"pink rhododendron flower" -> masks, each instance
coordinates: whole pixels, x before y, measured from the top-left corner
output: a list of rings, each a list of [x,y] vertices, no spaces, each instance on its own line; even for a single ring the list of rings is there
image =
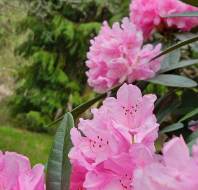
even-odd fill
[[[95,169],[97,170],[90,171],[87,175],[84,185],[85,189],[89,190],[93,189],[108,190],[122,190],[124,189],[129,190],[133,190],[133,173],[135,169],[139,168],[143,168],[147,165],[153,162],[153,156],[149,149],[143,145],[139,144],[136,144],[131,147],[129,153],[123,153],[105,161],[99,166]]]
[[[190,154],[187,146],[182,137],[175,137],[164,146],[162,155],[155,153],[154,142],[158,136],[158,126],[155,115],[153,113],[154,107],[154,103],[156,99],[155,95],[143,95],[138,87],[131,84],[123,84],[118,91],[116,97],[108,97],[100,108],[92,110],[93,115],[92,119],[80,119],[78,127],[71,129],[71,137],[73,145],[69,155],[72,166],[71,182],[70,189],[73,190],[188,190],[197,190],[198,186],[198,144],[194,145],[192,149],[192,157]]]
[[[101,116],[101,121],[95,121],[94,119],[90,121],[86,121],[82,120],[79,124],[79,128],[83,135],[82,137],[80,133],[76,128],[71,130],[72,140],[74,145],[75,145],[73,149],[70,154],[70,158],[75,157],[79,158],[80,153],[76,154],[76,152],[80,150],[80,151],[86,158],[83,165],[84,166],[88,168],[86,164],[86,160],[89,160],[89,163],[96,164],[98,164],[103,161],[114,155],[120,154],[120,153],[128,150],[130,145],[124,137],[114,128],[113,127],[110,120],[104,120],[104,117]],[[78,132],[78,136],[74,137]]]
[[[158,11],[160,16],[163,17],[170,15],[174,13],[180,13],[187,12],[198,11],[198,8],[196,7],[191,6],[184,3],[179,0],[167,0],[165,1],[161,0],[157,2],[159,3],[158,7]],[[189,31],[194,27],[198,26],[198,18],[196,17],[178,17],[176,18],[166,18],[164,22],[166,23],[168,27],[175,27],[182,30],[183,31]]]
[[[95,171],[90,171],[87,176],[85,181],[84,186],[87,190],[92,189],[102,189],[106,190],[115,189],[119,190],[126,189],[131,189],[132,178],[133,172],[135,166],[132,161],[130,155],[126,153],[122,153],[122,154],[107,160],[103,162],[101,166]]]
[[[156,99],[156,95],[146,95],[142,96],[140,89],[138,87],[131,84],[125,84],[121,86],[117,93],[117,98],[109,97],[104,102],[104,106],[108,110],[109,116],[114,123],[114,127],[116,127],[130,142],[132,135],[134,143],[145,143],[147,146],[152,147],[154,146],[153,143],[158,136],[158,126],[155,115],[153,113],[154,107],[154,103]]]
[[[20,155],[16,153],[8,152],[4,153],[0,152],[0,189],[3,190],[43,190],[45,189],[44,176],[44,168],[43,166],[39,164],[35,166],[31,169],[31,166],[29,160],[24,156]]]
[[[135,173],[135,177],[133,182],[134,186],[134,190],[143,190],[141,189],[148,190],[187,190],[185,189],[193,190],[197,190],[198,186],[198,180],[197,182],[198,172],[198,165],[195,160],[196,156],[191,157],[187,146],[182,138],[177,137],[172,140],[166,144],[163,150],[163,157],[162,162],[156,162],[151,164],[147,166],[143,169],[137,170]]]
[[[153,77],[160,67],[160,59],[156,59],[155,61],[150,61],[154,56],[160,52],[161,45],[154,46],[150,45],[143,46],[143,37],[141,32],[130,22],[128,18],[123,18],[122,24],[116,23],[113,24],[112,29],[105,21],[100,32],[98,36],[91,40],[91,46],[89,51],[87,55],[88,60],[87,60],[86,64],[89,69],[87,73],[89,85],[94,88],[98,92],[102,92],[106,91],[116,85],[124,82],[125,81],[133,82],[135,80],[140,80],[147,79]]]
[[[137,168],[145,166],[152,161],[154,150],[154,142],[157,137],[158,125],[155,117],[153,113],[155,99],[157,98],[153,95],[148,95],[142,96],[140,89],[137,86],[124,84],[118,91],[116,98],[111,97],[107,98],[99,109],[92,109],[93,117],[91,120],[86,120],[80,119],[78,127],[71,130],[71,137],[73,145],[74,145],[69,154],[72,166],[73,167],[71,181],[71,190],[74,186],[76,180],[80,181],[77,184],[78,188],[84,188],[87,190],[109,190],[116,189],[120,190],[124,188],[127,189],[132,189],[131,183],[133,178],[133,171]],[[78,172],[82,174],[82,177],[75,173]]]
[[[83,185],[83,184],[85,180],[85,176],[87,172],[87,170],[85,168],[74,162],[75,163],[72,163],[71,179],[70,180],[70,190],[84,190]]]
[[[166,18],[163,17],[176,13],[180,13],[193,11],[197,11],[198,9],[198,8],[188,5],[184,3],[179,0],[133,0],[130,6],[130,14],[131,20],[139,29],[143,31],[144,35],[145,38],[149,38],[154,30],[156,29],[165,28],[176,28],[183,31],[189,31],[194,27],[198,26],[198,18],[196,17],[188,17]]]
[[[161,21],[161,19],[157,11],[157,9],[158,1],[161,1],[159,0],[133,0],[130,6],[130,17],[132,22],[143,32],[145,38],[151,37],[150,36],[155,27],[159,25]]]

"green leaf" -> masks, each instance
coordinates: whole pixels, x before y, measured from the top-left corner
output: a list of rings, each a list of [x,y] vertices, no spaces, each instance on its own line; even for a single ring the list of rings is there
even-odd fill
[[[160,53],[151,59],[151,61],[152,61],[160,57],[173,51],[184,46],[192,43],[198,41],[198,36],[194,36],[196,37],[193,37],[184,41],[177,43],[177,44],[170,47]]]
[[[152,82],[150,83],[158,84],[166,86],[175,87],[181,87],[185,88],[196,87],[197,85],[198,84],[194,81],[186,77],[178,75],[168,74],[159,74],[161,75],[157,75],[156,77],[149,80],[148,81]]]
[[[192,5],[198,7],[198,1],[196,0],[179,0],[187,4]]]
[[[179,41],[183,41],[187,40],[191,38],[193,38],[197,36],[195,33],[176,33],[174,34],[177,40],[178,39]]]
[[[182,122],[196,115],[198,115],[198,108],[195,109],[189,113],[187,114],[178,121],[181,122]]]
[[[191,142],[193,140],[198,138],[198,131],[195,132],[193,132],[189,137],[188,135],[187,142]]]
[[[165,68],[165,66],[161,68],[160,73],[162,73],[166,72],[180,68],[181,68],[193,65],[198,63],[198,59],[194,59],[190,60],[187,60],[179,62],[176,62],[166,66]]]
[[[197,142],[198,138],[198,134],[197,133],[197,138],[196,138],[188,143],[188,146],[191,153],[192,153],[193,144],[194,146]]]
[[[78,106],[74,109],[72,110],[72,114],[74,117],[75,118],[76,118],[81,114],[83,113],[90,107],[98,101],[106,97],[107,96],[106,92],[105,94],[102,94],[98,96],[93,99],[86,102]]]
[[[70,113],[66,113],[62,122],[60,126],[57,130],[54,141],[50,156],[48,162],[47,171],[46,182],[47,190],[65,190],[69,189],[70,168],[70,163],[68,158],[67,157],[69,151],[71,147],[70,134],[70,129],[74,127],[74,123],[72,115]]]
[[[161,110],[159,110],[157,114],[155,115],[157,115],[157,119],[158,123],[162,124],[161,123],[166,119],[166,117],[173,113],[177,108],[179,106],[179,102],[177,101],[173,101],[175,102],[172,102],[167,106]]]
[[[162,96],[158,98],[156,102],[155,103],[155,107],[154,112],[157,113],[158,113],[159,110],[163,110],[164,107],[169,107],[166,105],[169,105],[172,101],[173,103],[173,98],[174,100],[176,99],[175,95],[176,89],[172,89],[174,88],[171,89],[166,93]]]
[[[192,149],[193,145],[197,143],[198,137],[198,131],[197,131],[193,133],[187,138],[188,146],[190,150],[191,153],[192,151]]]
[[[183,128],[184,126],[184,124],[182,123],[177,123],[170,125],[164,128],[160,131],[160,135],[162,133],[167,133],[175,131]]]
[[[167,55],[164,59],[162,65],[161,63],[161,68],[160,73],[161,73],[168,68],[169,68],[173,65],[177,64],[179,62],[181,55],[180,50],[178,49],[174,51]]]
[[[195,11],[191,12],[186,12],[182,13],[172,14],[164,17],[166,18],[179,17],[198,17],[198,11]]]
[[[181,115],[182,117],[189,113],[193,110],[197,108],[198,106],[198,93],[196,91],[198,90],[196,90],[192,88],[193,89],[184,90],[181,96],[180,97],[181,104],[177,111],[176,112],[177,115]]]

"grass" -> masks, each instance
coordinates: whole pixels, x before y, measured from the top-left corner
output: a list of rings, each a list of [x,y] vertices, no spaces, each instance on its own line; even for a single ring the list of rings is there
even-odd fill
[[[0,126],[0,150],[5,151],[12,151],[28,156],[32,164],[33,165],[37,163],[41,163],[45,164],[47,161],[51,146],[52,142],[52,137],[46,134],[40,134],[14,128],[7,126]]]

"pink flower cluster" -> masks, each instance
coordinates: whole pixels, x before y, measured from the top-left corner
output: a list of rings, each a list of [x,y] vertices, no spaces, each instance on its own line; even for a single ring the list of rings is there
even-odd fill
[[[149,44],[143,46],[143,36],[141,31],[137,30],[136,26],[130,22],[128,18],[124,18],[121,24],[117,23],[113,24],[112,29],[107,22],[104,22],[101,30],[98,36],[91,40],[91,46],[89,51],[87,55],[88,60],[87,60],[86,64],[89,69],[87,72],[88,80],[89,85],[94,88],[94,90],[98,92],[102,92],[106,91],[114,86],[118,84],[122,84],[124,81],[128,81],[130,83],[136,80],[144,80],[153,77],[160,67],[161,60],[157,59],[153,61],[150,61],[153,57],[159,53],[161,49],[161,45],[160,44],[155,47],[153,45]]]
[[[160,161],[155,161],[151,164],[137,170],[134,176],[134,189],[137,190],[181,190],[197,190],[198,188],[198,147],[196,144],[193,148],[193,154],[191,158],[189,151],[187,146],[182,138],[175,137],[175,138],[166,144],[163,150],[163,155]]]
[[[124,84],[118,91],[116,98],[108,97],[100,108],[92,110],[93,116],[92,120],[85,120],[81,119],[78,128],[71,129],[71,138],[74,145],[69,154],[72,166],[70,190],[188,190],[198,190],[198,146],[193,146],[193,156],[191,157],[189,153],[188,148],[182,137],[176,137],[165,145],[163,151],[163,155],[155,153],[154,142],[158,136],[158,126],[155,115],[153,114],[154,104],[156,97],[150,94],[142,96],[140,89],[133,85]]]
[[[44,168],[42,165],[38,165],[34,166],[31,170],[31,166],[29,160],[24,156],[15,153],[9,152],[4,153],[0,152],[0,190],[45,190],[44,175]]]
[[[156,29],[165,28],[174,28],[178,29],[182,31],[189,31],[194,27],[198,26],[198,18],[196,17],[184,17],[166,18],[163,17],[176,13],[181,13],[185,12],[198,11],[198,8],[196,7],[191,6],[184,3],[179,0],[133,0],[130,6],[130,16],[131,20],[138,28],[138,29],[142,30],[145,38],[149,38],[154,30]]]
[[[92,110],[93,115],[93,119],[89,120],[85,120],[81,119],[77,129],[75,128],[71,130],[71,138],[74,146],[69,153],[73,169],[71,179],[71,190],[83,189],[90,190],[113,190],[132,189],[133,183],[133,173],[138,167],[143,167],[151,162],[153,157],[152,152],[154,152],[154,142],[158,135],[158,126],[155,115],[153,114],[154,104],[156,99],[155,95],[146,95],[142,96],[140,89],[133,85],[124,84],[119,90],[117,94],[117,98],[110,97],[105,100],[100,108]]]

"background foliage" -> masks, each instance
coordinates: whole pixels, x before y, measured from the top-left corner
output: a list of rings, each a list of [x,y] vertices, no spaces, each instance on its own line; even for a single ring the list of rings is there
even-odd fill
[[[18,24],[17,32],[22,34],[26,33],[28,37],[20,46],[16,48],[16,53],[22,56],[29,61],[28,64],[22,64],[18,71],[16,91],[10,103],[13,115],[26,122],[26,126],[31,129],[40,131],[47,130],[45,126],[60,115],[66,110],[70,110],[92,96],[86,84],[85,68],[86,53],[89,46],[89,40],[99,32],[102,20],[107,20],[114,21],[128,14],[128,8],[129,0],[121,1],[102,1],[97,0],[64,2],[51,0],[45,1],[34,0],[28,1],[25,0],[20,3],[28,10],[27,16]]]

